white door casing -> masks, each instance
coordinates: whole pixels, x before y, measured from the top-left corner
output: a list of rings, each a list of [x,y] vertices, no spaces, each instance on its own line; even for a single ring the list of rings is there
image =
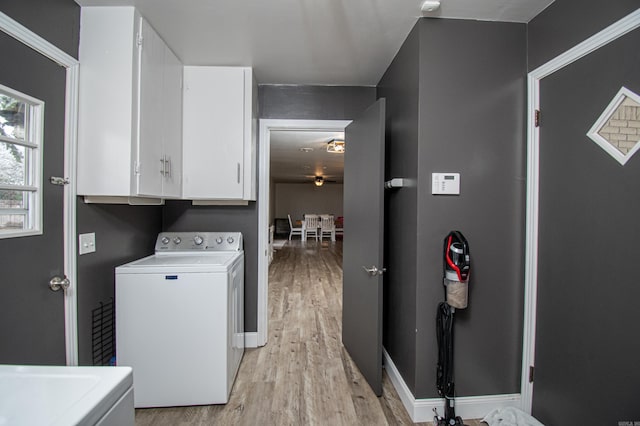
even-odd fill
[[[64,302],[66,365],[78,365],[77,316],[77,294],[76,251],[75,237],[76,231],[76,156],[77,134],[78,98],[78,82],[79,62],[74,58],[0,11],[0,30],[42,55],[66,69],[65,107],[64,156],[64,177],[69,178],[69,184],[64,186],[63,238],[64,254],[64,272],[71,284],[65,293]]]
[[[269,265],[268,256],[269,208],[270,158],[270,131],[275,130],[285,130],[342,132],[352,120],[307,120],[285,119],[260,119],[259,124],[259,163],[258,214],[258,281],[257,334],[246,333],[246,347],[257,347],[266,345],[268,334],[268,273]]]

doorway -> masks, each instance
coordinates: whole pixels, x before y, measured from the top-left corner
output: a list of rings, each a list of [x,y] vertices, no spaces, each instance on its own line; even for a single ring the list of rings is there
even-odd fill
[[[259,130],[260,145],[259,154],[258,222],[258,309],[257,330],[256,334],[248,333],[246,337],[246,346],[251,347],[263,346],[267,343],[268,329],[268,292],[269,252],[269,233],[270,181],[271,172],[270,165],[270,159],[272,131],[302,131],[325,132],[343,132],[351,120],[289,120],[265,119],[260,121]],[[309,171],[315,173],[315,169]]]

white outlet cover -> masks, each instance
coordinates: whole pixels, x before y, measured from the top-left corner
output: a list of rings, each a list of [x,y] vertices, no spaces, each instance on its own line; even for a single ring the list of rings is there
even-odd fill
[[[79,255],[81,255],[95,252],[96,250],[95,233],[88,233],[84,234],[79,234]]]

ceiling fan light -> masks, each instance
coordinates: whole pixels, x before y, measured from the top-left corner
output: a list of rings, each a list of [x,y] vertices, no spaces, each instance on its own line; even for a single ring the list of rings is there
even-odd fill
[[[317,187],[323,186],[324,180],[322,176],[316,176],[314,182]]]
[[[333,139],[327,143],[327,152],[333,153],[337,153],[341,154],[345,152],[345,141],[343,140],[337,139]]]

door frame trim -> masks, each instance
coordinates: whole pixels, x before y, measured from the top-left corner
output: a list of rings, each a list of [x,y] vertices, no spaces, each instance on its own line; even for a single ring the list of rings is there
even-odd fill
[[[255,341],[252,337],[250,346],[263,346],[267,343],[268,333],[268,271],[269,267],[268,254],[269,211],[270,169],[270,131],[277,130],[320,131],[335,132],[344,130],[351,120],[311,120],[289,119],[259,119],[259,163],[258,214],[258,287],[257,310],[257,335]]]
[[[69,179],[70,183],[64,186],[63,214],[64,230],[63,234],[64,254],[64,272],[71,284],[64,296],[65,338],[66,365],[78,365],[77,308],[77,263],[75,237],[76,231],[76,169],[78,98],[78,83],[79,61],[0,11],[0,30],[66,69],[65,105],[64,156],[64,176]]]
[[[539,201],[539,129],[535,125],[535,111],[540,108],[540,80],[558,71],[628,33],[640,27],[640,9],[637,10],[534,70],[528,74],[527,168],[525,271],[525,279],[523,345],[521,384],[522,406],[523,411],[531,414],[533,397],[533,383],[529,383],[529,372],[530,366],[535,366],[535,347],[537,292],[538,249]]]

